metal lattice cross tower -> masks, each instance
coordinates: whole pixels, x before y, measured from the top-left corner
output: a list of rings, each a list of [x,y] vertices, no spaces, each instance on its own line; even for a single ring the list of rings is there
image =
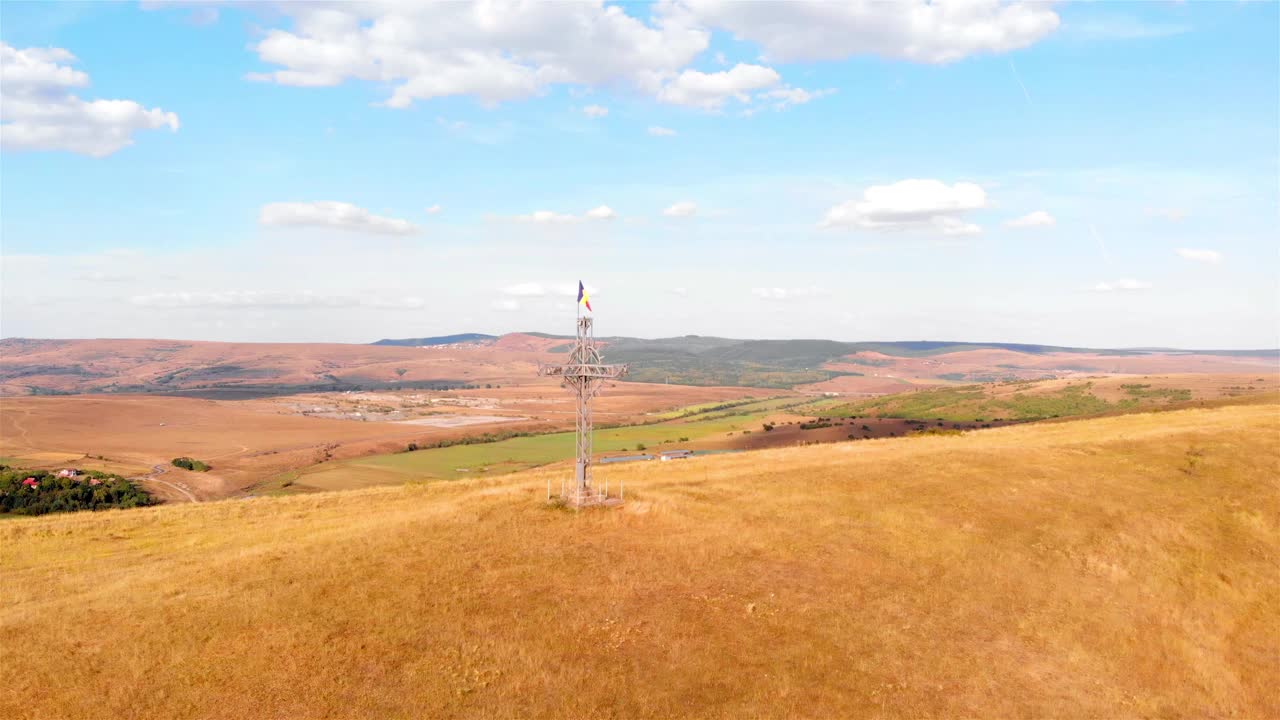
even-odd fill
[[[561,491],[565,501],[575,507],[609,501],[608,492],[595,487],[592,482],[592,446],[593,426],[591,401],[602,389],[605,381],[622,377],[628,370],[627,365],[605,365],[595,343],[591,316],[580,316],[577,321],[577,339],[566,363],[553,365],[539,365],[539,375],[561,377],[563,386],[573,392],[576,398],[576,456],[574,484],[568,492]]]

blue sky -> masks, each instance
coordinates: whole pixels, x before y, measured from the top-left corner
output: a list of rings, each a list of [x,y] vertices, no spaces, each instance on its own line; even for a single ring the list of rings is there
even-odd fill
[[[0,8],[3,73],[0,130],[1,335],[8,337],[115,337],[352,342],[468,331],[569,331],[578,277],[594,288],[600,333],[1003,341],[1101,346],[1280,347],[1279,13],[1277,3],[884,4],[739,3],[683,0],[656,4],[412,5],[4,3]]]

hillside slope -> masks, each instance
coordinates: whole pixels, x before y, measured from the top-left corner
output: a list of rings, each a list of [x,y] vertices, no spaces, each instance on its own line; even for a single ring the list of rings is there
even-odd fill
[[[2,717],[420,717],[424,716],[727,717],[1133,717],[1280,716],[1280,592],[1274,579],[1280,556],[1280,417],[1274,404],[1166,412],[997,429],[957,436],[868,441],[601,469],[613,484],[625,481],[628,503],[621,509],[576,514],[542,506],[548,472],[505,478],[0,522],[0,665],[11,668],[0,703]]]
[[[470,344],[415,347],[311,343],[235,343],[159,340],[40,340],[0,339],[0,395],[91,393],[186,393],[209,397],[236,398],[336,390],[450,387],[531,377],[544,354]]]
[[[369,345],[322,343],[239,343],[162,340],[93,339],[79,340],[0,339],[0,396],[101,393],[184,394],[225,399],[327,391],[443,388],[488,383],[508,384],[534,377],[538,362],[561,361],[568,346],[564,337],[533,333],[512,333],[497,337],[475,334],[397,340],[388,338]],[[1040,378],[1080,373],[1275,373],[1280,351],[1235,351],[1216,354],[1136,351],[1092,351],[1043,346],[960,343],[848,343],[820,340],[763,341],[689,336],[651,340],[602,336],[607,361],[630,364],[630,381],[707,386],[737,386],[782,389],[808,384],[810,390],[864,393],[897,392],[923,379],[926,383]]]

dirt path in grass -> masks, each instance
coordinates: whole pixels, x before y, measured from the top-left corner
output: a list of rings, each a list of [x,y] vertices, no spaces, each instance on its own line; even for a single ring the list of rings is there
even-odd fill
[[[157,464],[152,467],[152,472],[140,478],[141,481],[157,483],[165,486],[184,496],[190,502],[197,503],[201,502],[199,498],[191,492],[189,488],[181,484],[162,479],[159,476],[167,472],[167,467]]]

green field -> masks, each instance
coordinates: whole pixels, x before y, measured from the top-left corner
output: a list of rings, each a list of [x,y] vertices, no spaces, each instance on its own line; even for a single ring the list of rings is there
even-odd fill
[[[596,430],[594,447],[597,453],[635,452],[641,445],[650,452],[733,432],[758,430],[762,419],[783,411],[806,416],[845,417],[876,415],[884,417],[972,422],[1003,420],[1031,420],[1134,409],[1138,397],[1112,404],[1090,393],[1091,383],[1067,386],[1053,393],[1032,394],[1021,391],[994,397],[991,386],[946,387],[883,397],[851,404],[837,398],[785,396],[691,405],[657,415],[664,422]],[[269,491],[274,487],[329,490],[401,483],[416,480],[451,480],[466,477],[507,473],[567,460],[573,456],[574,433],[561,432],[367,457],[324,464],[283,476],[260,490]],[[1162,402],[1171,399],[1159,394]]]
[[[338,489],[400,483],[412,480],[449,480],[481,474],[503,474],[569,459],[574,455],[574,432],[562,432],[513,438],[489,443],[462,444],[446,447],[382,455],[324,464],[279,478],[275,486],[290,483],[307,488]],[[682,442],[693,441],[730,432],[759,429],[759,421],[770,411],[758,411],[693,421],[630,426],[597,430],[594,439],[595,453],[634,451],[641,445],[651,451],[675,448]],[[795,398],[775,398],[757,404],[767,408]]]
[[[824,402],[829,402],[829,398],[819,398],[794,395],[788,395],[754,399],[749,399],[738,401],[705,403],[685,407],[657,415],[661,418],[671,420],[695,418],[701,420],[717,419],[738,416],[755,415],[759,416],[784,410],[793,410],[800,411],[803,407],[803,413],[808,413],[814,407]]]
[[[999,391],[1003,386],[984,386],[972,385],[942,388],[892,395],[833,408],[826,413],[840,418],[873,415],[882,417],[931,420],[936,419],[953,422],[982,422],[1000,419],[1027,421],[1096,414],[1114,410],[1131,410],[1190,399],[1191,391],[1166,389],[1148,390],[1144,387],[1126,388],[1131,397],[1113,403],[1091,393],[1092,383],[1086,382],[1043,393],[1016,392],[995,396],[992,391]],[[1032,388],[1031,383],[1015,383],[1015,389]]]
[[[660,413],[656,413],[652,416],[665,420],[672,420],[692,417],[696,415],[720,411],[733,411],[750,406],[762,401],[752,398],[747,398],[742,400],[724,401],[713,401],[676,408],[672,410]]]

